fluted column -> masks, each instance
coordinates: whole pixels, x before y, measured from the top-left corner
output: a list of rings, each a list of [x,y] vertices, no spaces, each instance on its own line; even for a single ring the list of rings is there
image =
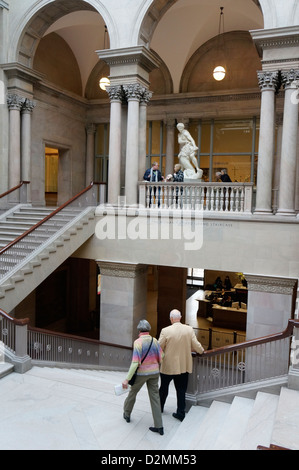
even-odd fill
[[[254,213],[263,214],[272,214],[272,187],[273,167],[275,136],[275,92],[279,85],[279,71],[274,72],[258,72],[258,78],[261,91],[260,131],[258,157],[257,182],[256,208]]]
[[[175,121],[174,119],[170,119],[166,121],[166,129],[167,133],[166,140],[166,158],[165,173],[165,177],[169,174],[173,174],[174,168],[174,145],[175,125]]]
[[[123,91],[121,85],[108,87],[106,90],[109,95],[111,104],[110,111],[110,126],[109,149],[109,163],[108,186],[108,204],[117,204],[119,195],[120,197],[121,179],[121,121],[122,111]]]
[[[9,95],[7,98],[7,102],[9,110],[9,176],[8,187],[11,188],[19,184],[21,179],[21,110],[24,103],[25,99],[17,95]]]
[[[125,186],[126,203],[129,205],[133,205],[137,204],[137,194],[138,172],[139,135],[139,106],[144,90],[145,89],[138,84],[133,84],[123,86],[128,103],[127,139],[126,156]]]
[[[298,97],[296,91],[298,87],[297,82],[299,79],[299,70],[291,70],[289,71],[281,72],[283,85],[285,89],[284,111],[283,120],[282,143],[281,158],[280,175],[279,198],[277,215],[290,216],[295,216],[295,194],[296,172],[297,146],[298,120]]]
[[[143,94],[141,95],[139,113],[139,157],[138,159],[139,163],[138,170],[138,179],[140,182],[143,178],[144,173],[146,169],[145,167],[146,159],[146,135],[147,113],[147,106],[152,96],[152,92],[144,88]]]
[[[32,112],[35,106],[34,102],[26,98],[22,107],[21,112],[22,119],[21,122],[21,177],[22,181],[31,181],[31,122]]]
[[[95,139],[96,125],[92,123],[89,123],[86,127],[87,138],[86,147],[86,186],[88,186],[94,178],[94,172],[95,144]]]

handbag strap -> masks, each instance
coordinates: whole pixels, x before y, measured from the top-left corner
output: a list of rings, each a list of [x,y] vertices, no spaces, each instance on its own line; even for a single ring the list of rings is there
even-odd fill
[[[142,364],[146,357],[151,347],[153,341],[153,337],[152,336],[151,342],[146,354],[145,355],[141,361],[141,365]]]

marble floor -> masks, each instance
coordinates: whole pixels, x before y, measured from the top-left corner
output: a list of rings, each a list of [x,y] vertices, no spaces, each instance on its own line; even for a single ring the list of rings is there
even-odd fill
[[[0,400],[1,404],[0,423],[0,450],[95,450],[164,449],[181,423],[171,416],[176,408],[175,390],[171,387],[163,415],[163,423],[165,432],[163,436],[148,430],[153,424],[151,410],[146,387],[142,388],[137,397],[129,424],[123,418],[123,403],[127,394],[116,396],[113,388],[124,379],[124,373],[108,371],[96,371],[34,367],[24,375],[12,373],[0,379]]]

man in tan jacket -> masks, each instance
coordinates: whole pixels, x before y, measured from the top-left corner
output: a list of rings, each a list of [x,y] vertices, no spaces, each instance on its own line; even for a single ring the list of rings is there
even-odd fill
[[[185,415],[185,398],[188,382],[188,374],[192,372],[192,351],[202,354],[204,350],[202,346],[196,338],[193,328],[181,323],[181,314],[177,309],[170,311],[170,319],[171,325],[161,330],[160,336],[158,341],[164,353],[160,373],[161,383],[159,391],[162,412],[168,395],[168,391],[171,380],[174,380],[177,397],[177,411],[172,416],[183,422]]]

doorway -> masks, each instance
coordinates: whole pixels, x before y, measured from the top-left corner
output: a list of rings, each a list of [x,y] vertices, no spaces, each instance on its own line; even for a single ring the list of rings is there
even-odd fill
[[[58,175],[59,153],[59,149],[50,147],[45,147],[45,200],[46,206],[57,206],[58,194]]]

